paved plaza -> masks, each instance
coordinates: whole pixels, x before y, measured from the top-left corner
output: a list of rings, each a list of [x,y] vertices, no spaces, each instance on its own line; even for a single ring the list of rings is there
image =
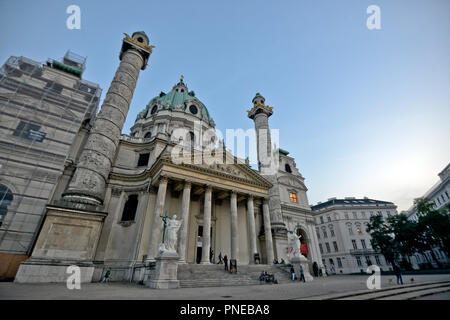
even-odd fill
[[[219,300],[223,299],[242,300],[278,300],[297,299],[332,294],[345,293],[360,290],[367,290],[366,283],[368,276],[362,275],[338,275],[322,278],[316,278],[313,282],[303,283],[299,282],[275,285],[264,284],[260,285],[244,286],[193,288],[162,290],[149,289],[141,285],[129,283],[93,283],[81,284],[81,290],[68,290],[65,283],[53,284],[21,284],[6,282],[0,284],[0,300],[15,299],[43,299],[47,300],[60,299],[66,300],[71,299],[117,299],[121,300],[126,299],[134,300],[151,299],[196,300]],[[403,275],[404,284],[411,284],[411,278],[414,278],[414,284],[438,281],[450,281],[450,274],[442,274],[438,275]],[[394,276],[381,276],[381,288],[397,287]],[[448,299],[449,294],[441,294],[436,297],[430,296],[429,299],[440,298],[444,300]]]

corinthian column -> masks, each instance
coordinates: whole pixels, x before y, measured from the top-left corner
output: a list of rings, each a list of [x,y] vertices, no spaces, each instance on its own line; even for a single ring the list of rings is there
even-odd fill
[[[250,250],[250,264],[254,264],[254,254],[257,253],[256,234],[255,228],[254,207],[253,196],[249,196],[247,200],[247,214],[249,230]]]
[[[189,226],[189,212],[190,202],[191,182],[185,182],[183,190],[182,200],[182,204],[181,213],[182,223],[180,231],[180,235],[178,248],[178,252],[180,259],[180,263],[186,263],[186,249],[187,237]]]
[[[203,236],[202,251],[201,264],[210,264],[210,252],[211,236],[210,232],[211,228],[211,207],[212,187],[208,185],[205,194],[204,212],[203,221]]]
[[[122,130],[136,85],[140,70],[145,68],[152,49],[148,44],[148,37],[142,32],[135,32],[132,37],[126,36],[123,42],[120,58],[121,62],[112,81],[103,103],[79,160],[75,173],[63,195],[65,200],[95,205],[99,205],[103,203],[105,187],[114,159]]]
[[[164,207],[167,188],[168,181],[168,177],[162,177],[159,184],[156,202],[153,221],[151,231],[149,249],[147,256],[147,260],[153,260],[156,255],[157,247],[160,242],[161,238],[161,232],[162,222],[161,217],[163,214]]]
[[[267,264],[272,264],[272,263],[274,259],[273,248],[272,237],[271,226],[269,210],[268,200],[265,199],[263,202],[263,217],[264,221],[265,237],[266,246]]]
[[[231,215],[231,259],[236,259],[237,261],[238,255],[238,236],[237,215],[237,194],[234,190],[233,192],[232,190],[230,199]]]

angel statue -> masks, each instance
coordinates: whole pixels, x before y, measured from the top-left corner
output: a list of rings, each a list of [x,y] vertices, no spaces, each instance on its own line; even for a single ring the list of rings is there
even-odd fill
[[[293,248],[293,257],[297,257],[301,255],[300,252],[300,247],[301,243],[300,242],[300,237],[302,236],[297,236],[294,232],[290,231],[289,231],[287,235],[288,237],[288,245]]]
[[[164,251],[175,253],[176,253],[176,247],[178,236],[178,231],[181,225],[182,221],[182,219],[178,220],[176,220],[176,216],[175,214],[172,218],[166,217],[165,221],[164,222],[166,230],[165,229],[163,242],[164,244]]]

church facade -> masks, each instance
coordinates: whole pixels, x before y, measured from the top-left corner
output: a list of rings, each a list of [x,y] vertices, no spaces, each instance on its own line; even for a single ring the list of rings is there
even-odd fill
[[[73,145],[73,155],[58,182],[52,199],[48,205],[45,218],[31,257],[22,263],[16,276],[15,282],[63,282],[67,277],[66,270],[69,265],[78,265],[81,270],[82,282],[99,281],[106,269],[111,269],[113,281],[146,281],[149,275],[149,265],[154,262],[165,230],[162,221],[165,216],[181,220],[177,244],[178,264],[214,264],[220,252],[241,265],[260,263],[272,264],[275,259],[288,261],[293,249],[288,246],[287,233],[294,232],[301,237],[302,252],[307,258],[312,273],[314,263],[323,268],[312,212],[308,202],[304,179],[287,151],[272,148],[268,119],[274,110],[265,104],[265,99],[258,93],[254,98],[247,116],[254,121],[256,135],[259,166],[258,170],[252,169],[247,161],[235,157],[215,135],[215,123],[207,108],[187,86],[183,78],[167,93],[162,92],[150,101],[145,109],[139,113],[129,136],[121,133],[140,71],[145,69],[153,48],[144,32],[136,32],[131,37],[125,34],[120,55],[121,62],[92,128],[88,128],[89,134],[80,135]]]

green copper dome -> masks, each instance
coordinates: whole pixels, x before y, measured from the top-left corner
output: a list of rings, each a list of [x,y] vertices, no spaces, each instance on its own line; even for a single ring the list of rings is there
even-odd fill
[[[211,126],[214,126],[214,122],[209,113],[205,105],[200,100],[195,97],[195,93],[193,91],[189,91],[182,78],[181,78],[179,83],[175,85],[169,93],[161,92],[159,96],[153,98],[148,104],[138,118],[149,118],[160,111],[165,110],[182,111],[197,117],[206,122]]]

